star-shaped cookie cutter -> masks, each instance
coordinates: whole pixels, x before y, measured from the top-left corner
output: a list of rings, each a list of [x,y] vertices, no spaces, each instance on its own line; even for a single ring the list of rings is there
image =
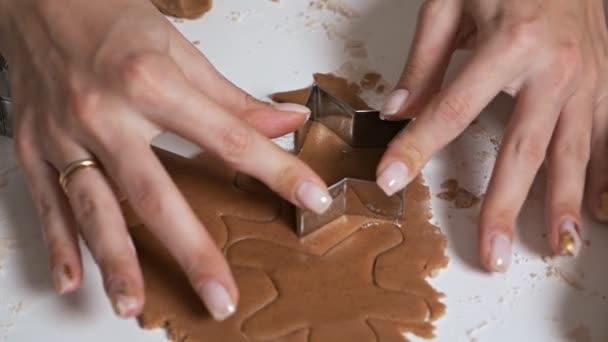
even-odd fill
[[[319,122],[335,133],[353,148],[377,148],[386,147],[391,140],[408,124],[410,120],[398,121],[387,121],[380,119],[379,110],[356,110],[344,101],[331,94],[315,84],[311,89],[306,105],[311,111],[311,116],[309,122],[295,133],[295,149],[298,153],[302,148],[307,134],[313,121]],[[336,183],[329,186],[329,192],[333,199],[332,205],[326,212],[320,215],[308,210],[296,208],[296,232],[301,237],[313,232],[344,215],[363,215],[384,220],[400,220],[404,217],[405,209],[405,190],[400,191],[390,197],[385,195],[375,182],[359,179],[345,178]],[[354,203],[358,197],[360,203]]]

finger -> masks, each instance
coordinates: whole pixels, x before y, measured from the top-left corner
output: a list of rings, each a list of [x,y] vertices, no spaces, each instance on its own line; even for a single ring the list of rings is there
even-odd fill
[[[167,68],[164,72],[164,89],[171,89],[173,92],[158,93],[146,91],[148,97],[142,101],[149,103],[146,112],[151,113],[151,120],[160,126],[184,137],[198,144],[210,152],[220,157],[235,169],[259,179],[275,192],[297,205],[321,214],[331,205],[331,197],[323,180],[315,174],[310,167],[296,157],[286,152],[238,118],[232,115],[189,84],[183,77],[182,73],[171,63],[161,63]],[[166,115],[166,113],[175,113],[179,119]],[[199,113],[200,107],[205,109],[204,116]]]
[[[426,0],[420,8],[417,25],[416,32],[408,58],[400,79],[395,89],[388,97],[382,107],[381,116],[386,119],[393,120],[415,116],[420,109],[439,91],[446,70],[455,47],[454,43],[462,16],[462,1]]]
[[[198,220],[186,201],[169,177],[162,165],[153,153],[145,139],[129,137],[119,130],[113,130],[112,134],[108,134],[102,148],[95,152],[107,168],[108,174],[112,175],[134,210],[145,225],[159,240],[163,242],[175,259],[185,272],[193,286],[215,319],[222,320],[234,313],[238,299],[238,291],[227,262],[209,234]]]
[[[55,287],[58,293],[63,294],[73,292],[81,286],[83,273],[82,264],[75,222],[68,203],[59,185],[58,174],[53,167],[39,157],[33,149],[34,144],[18,136],[16,140],[18,154],[25,173],[32,197],[40,219],[45,243],[49,254],[49,260]]]
[[[582,228],[580,214],[581,206],[585,184],[585,176],[590,154],[590,148],[593,113],[592,98],[582,94],[577,94],[563,107],[548,154],[547,197],[546,203],[547,208],[548,240],[555,254],[576,256],[581,248],[581,240],[580,233]]]
[[[547,148],[561,108],[560,101],[543,88],[544,83],[538,80],[536,84],[530,85],[522,90],[518,98],[514,113],[506,130],[493,173],[481,211],[480,224],[480,250],[481,262],[489,271],[498,272],[505,272],[509,266],[511,255],[511,242],[513,238],[513,231],[516,219],[538,170],[544,160]]]
[[[69,176],[65,191],[81,233],[100,269],[104,280],[105,289],[117,315],[124,318],[133,317],[139,314],[143,308],[144,296],[143,277],[136,257],[134,248],[112,186],[100,168],[82,168],[76,170]],[[90,154],[72,142],[59,142],[56,153],[59,157],[54,162],[58,169],[63,170],[75,161],[90,159]]]
[[[185,39],[177,30],[173,30],[173,41],[176,43],[172,45],[171,53],[189,82],[217,103],[224,107],[226,111],[236,114],[267,137],[277,137],[295,131],[307,121],[311,112],[308,108],[299,104],[288,103],[272,104],[258,100],[236,86],[219,73],[203,54],[192,44]]]
[[[504,43],[499,38],[481,47],[465,67],[459,76],[452,82],[432,101],[426,106],[424,112],[418,117],[399,135],[392,141],[379,164],[377,171],[377,181],[379,185],[387,194],[391,195],[405,187],[420,171],[433,154],[458,136],[480,112],[501,90],[508,83],[525,69],[521,62],[517,61],[520,51],[513,49],[505,51],[500,44]]]
[[[588,176],[586,188],[586,201],[587,205],[595,219],[604,223],[608,222],[608,101],[602,101],[595,109],[593,133],[592,138],[591,157],[588,169]]]

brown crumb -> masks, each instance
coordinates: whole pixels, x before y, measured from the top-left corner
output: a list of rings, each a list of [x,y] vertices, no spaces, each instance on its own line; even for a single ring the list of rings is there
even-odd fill
[[[351,7],[343,0],[312,0],[309,4],[310,9],[322,10],[326,10],[335,14],[340,15],[347,18],[351,18],[358,17],[359,13],[355,9]]]
[[[498,136],[492,136],[491,138],[490,136],[490,141],[494,146],[495,151],[498,152],[501,142],[501,138]]]
[[[480,198],[469,191],[459,186],[458,181],[454,179],[449,179],[441,184],[441,188],[445,190],[436,196],[441,199],[449,202],[453,202],[455,207],[458,209],[467,209],[472,207],[480,202]]]
[[[608,215],[608,192],[603,192],[605,193],[602,193],[600,201],[600,212],[605,215]]]
[[[585,239],[584,242],[587,247],[590,247],[591,245],[591,240],[587,239]]]
[[[200,45],[200,41],[199,40],[195,40],[191,42],[193,43],[191,44],[196,45]]]
[[[367,90],[375,88],[380,80],[382,79],[382,75],[376,72],[369,72],[364,75],[363,76],[359,83],[362,89],[366,89]]]
[[[584,324],[579,324],[578,326],[571,330],[566,333],[565,337],[569,342],[592,342],[592,336],[590,331],[588,327]]]
[[[376,92],[377,94],[381,94],[384,93],[385,89],[385,86],[383,85],[378,85],[377,89],[376,87]]]

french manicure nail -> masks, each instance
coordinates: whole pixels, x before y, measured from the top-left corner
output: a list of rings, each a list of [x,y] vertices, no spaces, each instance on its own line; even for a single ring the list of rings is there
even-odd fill
[[[55,266],[52,271],[54,283],[55,288],[59,294],[64,294],[71,291],[75,289],[76,285],[70,268],[67,265],[61,264]]]
[[[491,242],[490,261],[490,266],[492,271],[502,273],[506,272],[510,264],[511,254],[511,241],[507,235],[498,233],[500,234],[495,235]]]
[[[303,114],[310,115],[311,114],[311,110],[307,107],[299,104],[289,103],[275,103],[277,104],[273,104],[274,108],[280,111],[289,112],[301,113]]]
[[[384,117],[388,117],[397,114],[403,106],[407,100],[410,94],[409,90],[401,89],[397,89],[392,92],[388,97],[382,106],[380,116],[384,118]]]
[[[127,318],[135,314],[139,306],[139,302],[137,298],[131,294],[126,283],[121,280],[113,282],[109,289],[110,297],[112,302],[113,308],[117,316],[124,318]]]
[[[407,184],[407,180],[409,175],[409,171],[407,167],[403,162],[395,161],[388,165],[381,173],[377,180],[377,183],[382,190],[389,196],[391,196],[398,191],[404,188]]]
[[[581,244],[581,239],[575,224],[572,220],[566,219],[560,225],[559,229],[560,233],[559,238],[559,254],[564,255],[576,256],[580,250]]]
[[[215,281],[209,281],[201,286],[199,290],[199,294],[203,300],[208,310],[215,320],[222,321],[236,312],[236,308],[227,290],[219,283]]]
[[[312,182],[306,181],[299,186],[296,191],[296,199],[301,203],[307,208],[313,211],[318,214],[322,214],[328,209],[332,202],[332,199],[328,192],[324,190],[319,186]]]
[[[113,300],[115,313],[120,317],[127,318],[135,314],[136,310],[138,309],[139,303],[137,298],[133,296],[125,295],[116,295]]]

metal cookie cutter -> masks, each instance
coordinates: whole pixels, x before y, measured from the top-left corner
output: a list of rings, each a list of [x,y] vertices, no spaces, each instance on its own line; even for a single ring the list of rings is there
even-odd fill
[[[12,138],[13,132],[14,120],[14,116],[12,108],[12,104],[9,91],[9,86],[8,65],[5,59],[0,55],[0,135],[4,135]]]
[[[410,120],[398,121],[389,121],[381,120],[377,110],[356,110],[342,100],[329,93],[317,85],[313,85],[306,106],[311,109],[310,121],[295,133],[295,149],[298,153],[302,148],[307,134],[313,121],[319,122],[335,133],[352,147],[357,148],[379,148],[386,147],[391,140],[408,124]],[[306,209],[296,208],[296,228],[298,236],[304,236],[313,232],[344,215],[363,215],[384,220],[399,220],[403,218],[405,211],[405,191],[403,190],[389,197],[372,181],[350,178],[345,178],[335,184],[329,186],[329,192],[333,199],[332,205],[326,212],[320,215]]]

